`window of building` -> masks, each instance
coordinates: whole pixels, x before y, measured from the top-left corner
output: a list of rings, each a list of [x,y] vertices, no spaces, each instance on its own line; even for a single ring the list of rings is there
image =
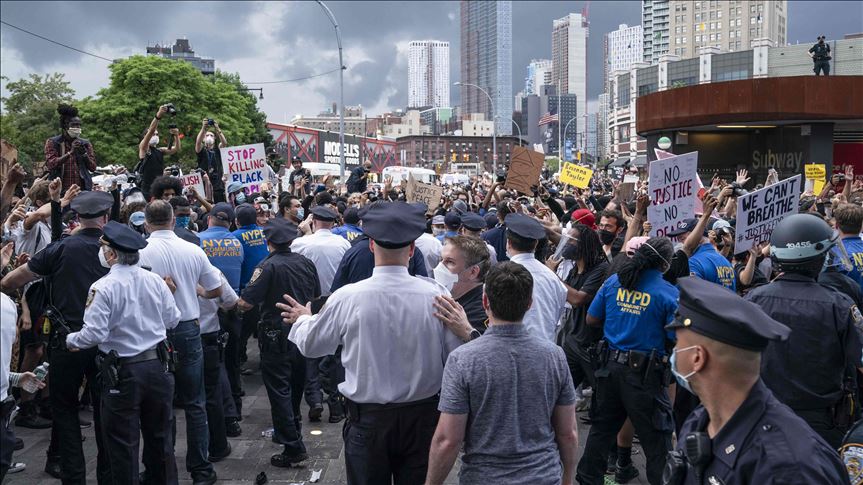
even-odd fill
[[[677,4],[675,6],[675,11],[678,12],[680,11],[680,6],[681,5]]]
[[[716,39],[715,34],[712,34],[711,32],[710,37],[710,41],[715,41]]]
[[[695,21],[697,22],[702,20],[702,16],[701,13],[695,13]]]
[[[717,30],[721,30],[722,28],[722,22],[720,21],[718,22],[717,23]]]
[[[684,25],[682,27],[682,33],[685,34],[687,33],[687,27],[688,26]]]
[[[710,11],[709,14],[709,18],[712,20],[716,18],[716,12],[714,11]]]
[[[695,3],[695,7],[696,9],[700,9],[702,5],[702,2],[700,1],[696,1]]]
[[[729,51],[734,50],[735,43],[733,41],[728,43],[728,49]]]
[[[722,18],[722,10],[718,10],[717,13],[717,18],[720,19]]]
[[[742,14],[742,10],[741,7],[737,7],[736,10],[736,15],[739,16]]]
[[[720,32],[719,31],[716,35],[716,39],[717,41],[721,41],[722,39],[722,33]]]
[[[682,40],[683,44],[686,44],[687,42],[687,37],[683,37]]]
[[[682,5],[681,9],[684,13],[685,12],[687,11],[687,7],[685,3],[684,5]]]
[[[675,29],[675,34],[679,34],[681,33],[681,29],[680,26],[677,26]]]
[[[754,4],[750,5],[750,13],[756,13],[756,6],[757,5]]]
[[[758,4],[757,7],[757,12],[763,12],[763,4]]]
[[[749,34],[750,38],[751,39],[755,37],[755,30],[754,28],[750,28],[749,30]]]
[[[750,17],[750,25],[755,25],[756,21],[756,17]]]

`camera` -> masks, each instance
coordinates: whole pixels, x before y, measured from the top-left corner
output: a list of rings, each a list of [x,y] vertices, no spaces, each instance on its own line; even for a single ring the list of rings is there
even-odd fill
[[[169,129],[174,129],[178,128],[177,124],[175,123],[170,123],[168,126]]]
[[[506,180],[507,174],[506,170],[501,169],[503,170],[498,170],[498,171],[496,175],[496,182],[500,183],[504,183]]]
[[[210,126],[214,126],[214,119],[208,119],[207,122],[208,125]]]
[[[843,174],[837,174],[835,176],[839,182],[841,182],[845,181],[845,175]]]
[[[165,105],[165,106],[167,113],[172,116],[176,116],[177,110],[173,104],[169,103]]]
[[[180,175],[180,170],[178,166],[174,165],[172,165],[167,168],[170,172],[171,176],[175,177],[179,177]]]
[[[743,196],[749,193],[746,189],[743,188],[740,183],[735,182],[733,182],[729,185],[731,185],[733,191],[732,193],[734,197],[738,197]]]

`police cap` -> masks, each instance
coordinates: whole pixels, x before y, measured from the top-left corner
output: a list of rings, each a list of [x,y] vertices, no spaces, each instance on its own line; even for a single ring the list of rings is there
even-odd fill
[[[689,218],[678,222],[677,229],[667,232],[665,236],[672,237],[676,237],[693,231],[697,225],[699,219],[693,218]]]
[[[235,219],[235,214],[233,208],[229,203],[223,202],[219,202],[213,206],[210,212],[210,215],[224,222],[231,222]]]
[[[314,207],[309,211],[313,214],[315,220],[319,220],[329,222],[333,222],[338,218],[338,214],[332,210],[324,206],[319,205]]]
[[[480,231],[488,227],[484,218],[475,213],[468,213],[463,215],[461,219],[462,226],[471,231]]]
[[[103,228],[103,234],[101,238],[102,243],[121,251],[130,253],[135,252],[147,246],[147,241],[137,232],[126,225],[113,221],[109,221]]]
[[[286,244],[291,242],[298,237],[298,226],[283,218],[273,218],[267,222],[263,229],[264,234],[268,242],[278,245]]]
[[[73,210],[82,218],[87,219],[93,219],[105,215],[112,206],[114,202],[113,196],[110,193],[98,191],[83,191],[73,199],[70,205]]]
[[[512,232],[516,235],[526,239],[539,240],[545,238],[545,229],[539,221],[533,218],[523,214],[512,213],[507,215],[505,219],[507,230]]]
[[[444,222],[445,226],[449,228],[454,230],[459,228],[462,223],[462,219],[460,215],[457,211],[454,210],[447,213],[444,218]]]
[[[244,203],[236,207],[235,212],[237,223],[240,226],[247,226],[255,223],[257,219],[257,212],[254,206],[248,203]]]
[[[425,211],[420,207],[416,207],[404,202],[397,201],[395,202],[386,202],[372,205],[363,216],[363,231],[369,238],[382,247],[389,249],[397,249],[407,246],[416,240],[424,231],[426,227]]]
[[[672,330],[685,328],[709,338],[735,347],[751,351],[762,351],[771,340],[785,341],[791,332],[789,328],[771,318],[757,305],[742,298],[735,293],[719,288],[716,284],[696,277],[679,278],[677,283],[680,293],[678,310],[675,320],[665,328]]]

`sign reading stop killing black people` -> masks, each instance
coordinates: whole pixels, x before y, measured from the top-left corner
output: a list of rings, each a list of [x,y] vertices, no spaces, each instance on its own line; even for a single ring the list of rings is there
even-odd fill
[[[797,213],[801,188],[801,174],[790,178],[737,198],[737,215],[734,253],[738,254],[747,251],[760,242],[769,240],[772,231],[779,222],[787,216]]]
[[[694,217],[695,204],[699,183],[697,172],[698,151],[653,161],[649,167],[649,195],[652,203],[648,208],[648,220],[651,225],[651,237],[663,236],[677,228],[678,223],[686,219]]]

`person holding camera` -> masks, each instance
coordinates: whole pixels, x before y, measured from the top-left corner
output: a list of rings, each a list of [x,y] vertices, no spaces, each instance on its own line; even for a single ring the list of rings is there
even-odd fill
[[[224,183],[222,179],[223,172],[220,148],[228,146],[228,143],[216,120],[212,119],[203,119],[202,126],[197,136],[195,144],[195,149],[198,160],[198,168],[208,175],[212,185],[213,191],[213,198],[215,203],[226,201]],[[219,142],[218,147],[216,144],[216,134],[219,138]],[[213,127],[215,132],[209,131],[209,127]]]
[[[60,116],[61,134],[47,139],[44,148],[46,168],[50,173],[52,179],[59,177],[62,181],[62,191],[65,192],[71,185],[76,185],[85,191],[92,190],[92,179],[90,171],[96,171],[96,161],[92,145],[88,140],[81,138],[81,118],[76,107],[65,104],[60,104],[57,109]]]
[[[829,61],[832,59],[830,46],[825,41],[825,36],[822,35],[817,38],[817,43],[810,48],[808,52],[814,63],[814,71],[816,76],[819,76],[822,71],[826,77],[830,75],[830,65]]]
[[[181,140],[179,136],[179,131],[175,124],[171,124],[169,130],[173,140],[169,142],[167,147],[158,147],[159,142],[158,123],[166,113],[173,115],[176,111],[171,103],[160,107],[143,136],[138,146],[139,160],[138,170],[141,182],[141,189],[146,199],[149,200],[150,194],[150,187],[154,179],[162,175],[164,168],[164,157],[176,154],[181,148]]]
[[[365,161],[362,165],[352,170],[347,183],[348,193],[364,193],[367,189],[368,174],[370,173],[372,165],[370,161]]]

